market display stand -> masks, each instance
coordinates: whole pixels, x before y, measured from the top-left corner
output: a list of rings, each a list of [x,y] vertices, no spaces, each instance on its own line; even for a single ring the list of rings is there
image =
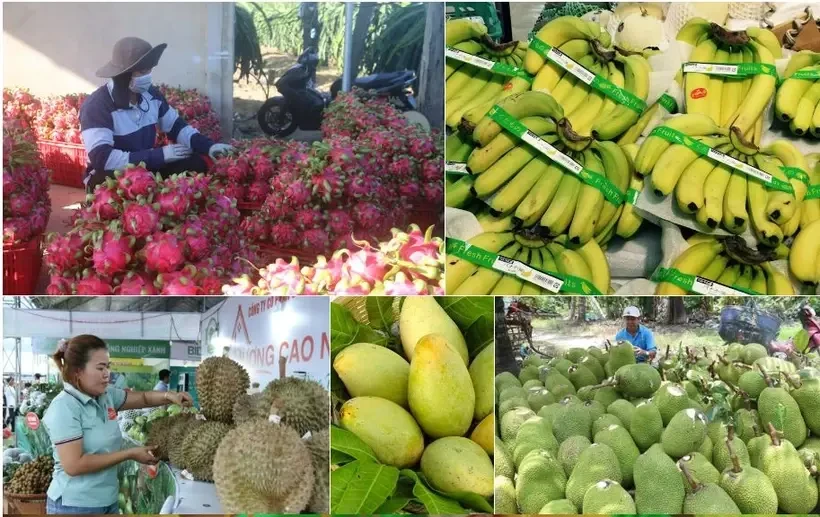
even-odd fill
[[[178,514],[223,514],[222,507],[215,490],[215,484],[206,482],[189,480],[181,474],[180,470],[173,468],[174,473],[178,484],[179,506],[171,513]]]

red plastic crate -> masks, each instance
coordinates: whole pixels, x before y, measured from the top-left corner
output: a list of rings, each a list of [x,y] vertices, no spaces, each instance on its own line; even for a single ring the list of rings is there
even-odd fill
[[[38,141],[38,145],[45,167],[51,170],[51,183],[79,188],[84,188],[83,177],[87,167],[87,154],[83,145],[78,144],[48,141]]]
[[[39,235],[24,243],[3,247],[3,293],[7,295],[33,295],[39,278],[43,258],[42,247],[43,236]]]
[[[308,249],[292,249],[279,247],[266,243],[259,243],[257,254],[260,263],[255,265],[262,267],[269,264],[274,263],[276,259],[280,258],[289,262],[294,255],[299,259],[301,266],[314,264],[318,255],[323,255],[328,256],[328,252]]]

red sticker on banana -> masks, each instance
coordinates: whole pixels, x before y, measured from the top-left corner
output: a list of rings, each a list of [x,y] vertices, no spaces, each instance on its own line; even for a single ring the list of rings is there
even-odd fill
[[[699,99],[707,96],[708,92],[709,91],[705,88],[696,88],[690,93],[690,97],[693,99]]]

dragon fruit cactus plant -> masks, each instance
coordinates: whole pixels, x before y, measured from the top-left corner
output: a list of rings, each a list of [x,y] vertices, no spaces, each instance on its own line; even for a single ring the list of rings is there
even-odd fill
[[[229,295],[288,295],[311,294],[356,295],[378,294],[391,295],[444,295],[444,241],[434,236],[432,225],[425,233],[416,225],[411,225],[407,232],[392,228],[392,239],[372,245],[366,241],[353,240],[356,249],[340,249],[331,254],[329,259],[321,254],[312,265],[301,265],[295,256],[290,261],[280,258],[257,271],[255,276],[243,275],[233,279],[233,283],[223,286],[223,293]]]

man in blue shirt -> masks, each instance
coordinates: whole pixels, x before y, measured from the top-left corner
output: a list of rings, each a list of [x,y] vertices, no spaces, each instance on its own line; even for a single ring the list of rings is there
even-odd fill
[[[630,306],[625,308],[623,315],[625,322],[625,328],[620,330],[615,337],[615,341],[626,341],[632,344],[638,350],[635,350],[637,362],[642,362],[654,359],[656,352],[656,347],[653,332],[639,323],[640,315],[640,310],[636,307]]]

